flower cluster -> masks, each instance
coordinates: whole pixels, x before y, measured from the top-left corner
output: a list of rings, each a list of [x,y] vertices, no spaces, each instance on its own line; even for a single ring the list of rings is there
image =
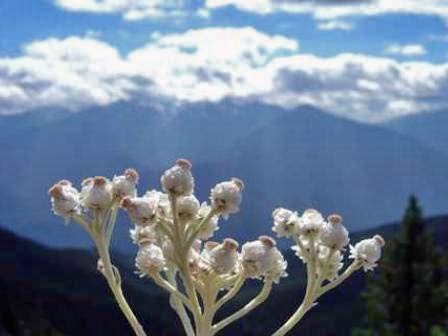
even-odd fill
[[[274,283],[287,276],[287,264],[274,239],[268,236],[261,236],[256,240],[240,244],[232,238],[226,238],[219,242],[211,240],[218,229],[219,219],[225,219],[239,211],[244,185],[240,179],[235,178],[216,184],[210,191],[209,202],[200,202],[194,194],[195,184],[191,162],[180,158],[174,165],[163,173],[160,180],[162,190],[149,190],[139,194],[137,190],[139,175],[135,169],[128,169],[121,175],[110,179],[100,176],[87,178],[82,182],[80,191],[69,181],[63,179],[51,187],[49,191],[53,212],[67,221],[76,221],[88,232],[95,244],[99,255],[98,268],[105,278],[114,296],[137,336],[146,335],[123,295],[119,270],[111,263],[109,247],[119,209],[126,212],[132,224],[130,234],[132,241],[137,247],[135,262],[136,271],[140,276],[149,278],[169,293],[171,305],[179,317],[188,336],[211,336],[248,313],[266,300]],[[278,207],[273,213],[273,230],[278,236],[292,239],[294,243],[292,248],[307,267],[308,277],[308,289],[300,309],[272,336],[284,336],[314,304],[315,300],[327,291],[337,286],[359,269],[372,270],[380,258],[384,240],[378,235],[350,247],[352,264],[344,269],[344,253],[349,242],[349,235],[340,215],[331,215],[326,219],[317,210],[309,209],[301,213]],[[237,294],[247,279],[258,279],[263,281],[262,289],[246,306],[219,322],[214,321],[216,312]]]

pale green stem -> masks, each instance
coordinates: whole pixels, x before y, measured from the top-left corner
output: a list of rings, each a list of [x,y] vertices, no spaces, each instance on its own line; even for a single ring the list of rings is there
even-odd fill
[[[233,298],[235,297],[235,296],[239,291],[245,282],[247,278],[245,273],[243,272],[242,272],[230,290],[220,299],[216,303],[213,309],[214,313],[216,313],[222,306]]]
[[[181,300],[177,297],[172,294],[173,296],[174,308],[178,315],[180,319],[187,336],[195,336],[194,331],[192,326],[191,321],[185,309],[185,307]],[[168,281],[173,287],[177,289],[176,272],[175,270],[169,270],[167,273]]]
[[[356,260],[352,262],[352,263],[340,276],[333,281],[322,287],[316,292],[316,298],[320,297],[322,295],[330,290],[335,288],[350,277],[354,272],[360,269],[362,265],[360,261]]]
[[[289,319],[277,331],[272,334],[272,336],[283,336],[293,328],[302,318],[307,311],[311,308],[313,304],[313,300],[312,300],[314,293],[316,278],[316,252],[313,239],[311,239],[310,244],[310,250],[307,255],[308,256],[307,267],[307,284],[305,296],[302,302],[299,307]]]
[[[100,258],[102,262],[102,271],[113,294],[115,299],[124,315],[126,317],[134,332],[138,336],[147,336],[137,319],[126,300],[123,294],[121,286],[121,281],[118,281],[115,272],[111,263],[110,258],[109,252],[101,236],[95,240]]]
[[[257,307],[267,299],[272,288],[272,279],[266,279],[262,289],[258,295],[252,300],[242,308],[236,312],[213,326],[210,336],[212,336],[230,324],[234,322],[243,317],[251,311]]]
[[[192,309],[191,303],[189,302],[188,298],[183,295],[176,287],[169,282],[164,279],[158,272],[154,272],[151,276],[151,277],[158,286],[165,290],[169,293],[173,295],[190,309]]]
[[[180,264],[178,266],[180,271],[181,279],[183,280],[186,291],[192,306],[192,311],[195,323],[196,329],[196,333],[201,323],[201,318],[202,312],[201,308],[197,294],[196,289],[192,280],[192,276],[190,271],[189,262],[188,258],[191,245],[185,244],[182,236],[183,230],[181,230],[181,226],[178,218],[177,205],[177,197],[174,195],[170,195],[170,200],[173,219],[174,229],[174,237],[176,241],[172,241],[174,246],[178,252],[178,256],[180,260]]]

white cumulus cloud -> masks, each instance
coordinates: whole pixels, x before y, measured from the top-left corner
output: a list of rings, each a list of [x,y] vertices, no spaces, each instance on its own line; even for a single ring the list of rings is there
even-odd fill
[[[320,30],[343,30],[347,31],[352,30],[354,29],[354,25],[351,23],[346,21],[340,20],[330,20],[328,21],[322,21],[317,24],[317,28]]]
[[[326,58],[300,53],[298,42],[287,37],[266,34],[249,27],[237,28],[222,27],[191,30],[175,34],[153,34],[148,43],[123,56],[112,46],[91,37],[74,37],[37,41],[25,46],[21,56],[10,58],[0,58],[0,114],[18,113],[36,108],[49,106],[77,110],[96,105],[107,105],[121,100],[150,101],[161,99],[179,103],[186,102],[219,101],[227,97],[273,104],[288,108],[292,108],[304,104],[310,104],[341,116],[367,122],[373,122],[411,113],[448,107],[448,99],[445,94],[448,88],[448,64],[433,64],[426,62],[400,62],[389,58],[364,55],[346,54]]]
[[[418,56],[425,55],[427,52],[424,46],[417,44],[408,44],[404,45],[396,44],[390,44],[392,45],[388,45],[385,49],[385,53],[394,55],[411,56]]]
[[[316,18],[322,20],[327,20],[355,16],[371,16],[387,14],[401,14],[432,15],[448,19],[448,2],[445,0],[249,0],[206,0],[205,5],[206,7],[215,9],[227,6],[232,6],[240,10],[252,12],[264,15],[276,12],[281,12],[311,14]]]
[[[117,13],[122,15],[127,20],[131,21],[140,20],[148,18],[155,18],[176,17],[183,16],[186,12],[186,7],[185,0],[135,0],[131,1],[127,0],[54,0],[56,5],[63,9],[70,11],[74,11],[100,13]]]

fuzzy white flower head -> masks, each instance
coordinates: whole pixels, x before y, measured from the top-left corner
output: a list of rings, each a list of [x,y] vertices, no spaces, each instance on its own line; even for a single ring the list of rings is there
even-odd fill
[[[245,243],[242,248],[241,259],[245,271],[251,278],[266,277],[270,277],[277,283],[281,277],[285,277],[287,264],[281,253],[276,247],[276,242],[271,238],[266,236],[262,236],[256,241]]]
[[[127,211],[130,218],[134,224],[138,226],[142,226],[155,225],[157,222],[158,198],[138,197],[131,198],[126,196],[121,202],[120,206]]]
[[[272,229],[275,233],[276,232],[278,237],[289,237],[293,234],[295,230],[295,226],[299,220],[297,213],[287,209],[283,208],[277,208],[272,213],[274,225]]]
[[[199,232],[198,237],[199,239],[204,240],[210,239],[213,235],[215,231],[219,229],[218,224],[219,218],[218,216],[214,216],[202,226]],[[211,210],[211,207],[205,202],[203,202],[197,214],[197,221],[200,222],[206,217]]]
[[[321,232],[320,240],[323,245],[333,249],[340,250],[346,246],[349,242],[349,234],[345,227],[343,226],[342,221],[342,217],[336,214],[328,216],[328,221],[323,223],[322,227]]]
[[[210,244],[205,248],[209,250],[207,254],[208,261],[210,265],[216,273],[221,274],[231,273],[235,271],[238,264],[239,256],[237,250],[239,246],[238,242],[230,238],[226,238],[223,242],[210,249]]]
[[[194,218],[195,218],[199,210],[200,206],[200,204],[198,200],[194,195],[189,195],[191,196],[187,196],[179,197],[177,200],[177,208],[178,216],[179,220],[183,223],[186,223],[190,221]]]
[[[242,200],[242,192],[244,188],[244,185],[242,181],[236,178],[233,178],[229,181],[222,182],[218,184],[211,190],[211,194],[210,198],[212,203],[212,207],[223,216],[223,218],[227,219],[229,214],[235,213],[239,211],[239,206]]]
[[[302,215],[296,225],[296,233],[305,237],[310,238],[316,238],[320,233],[323,225],[325,221],[322,215],[317,210],[313,209],[307,209]]]
[[[159,272],[163,270],[166,264],[166,261],[161,248],[154,244],[148,243],[141,246],[136,257],[135,262],[137,269],[140,271],[141,275],[150,275],[155,272]]]
[[[166,193],[171,194],[175,196],[187,196],[192,194],[194,190],[194,179],[192,175],[191,170],[192,164],[187,160],[183,159],[179,159],[174,166],[169,169],[165,171],[161,177],[161,184],[163,189]]]
[[[111,204],[113,197],[112,191],[112,187],[110,181],[104,177],[100,176],[95,176],[97,177],[85,179],[82,183],[82,189],[80,194],[80,198],[81,204],[84,208],[104,210],[106,208]]]
[[[113,193],[115,197],[122,198],[126,196],[135,197],[137,194],[136,186],[139,180],[139,176],[136,170],[130,168],[125,170],[124,174],[119,176],[114,176],[112,183],[112,187]]]
[[[372,270],[377,266],[377,261],[381,258],[382,250],[385,244],[384,239],[379,235],[375,235],[374,237],[369,239],[365,239],[357,243],[354,247],[350,246],[351,253],[350,258],[360,261],[365,271]]]
[[[317,261],[318,261],[317,266],[317,270],[319,274],[323,272],[322,277],[327,280],[332,281],[337,277],[340,269],[342,269],[343,265],[342,261],[343,257],[339,250],[332,250],[329,248],[324,246],[320,246]]]
[[[134,244],[141,245],[143,245],[150,242],[152,243],[156,243],[158,239],[158,236],[154,226],[136,226],[135,228],[130,230],[130,235],[132,240]]]
[[[77,190],[72,186],[71,182],[65,180],[61,180],[56,184],[52,186],[49,190],[49,194],[51,198],[52,209],[55,214],[69,220],[72,215],[79,212],[79,194]]]
[[[170,219],[172,216],[171,211],[171,207],[168,195],[159,191],[155,190],[150,190],[145,193],[143,197],[149,199],[153,202],[157,203],[157,214],[161,217],[165,219]]]

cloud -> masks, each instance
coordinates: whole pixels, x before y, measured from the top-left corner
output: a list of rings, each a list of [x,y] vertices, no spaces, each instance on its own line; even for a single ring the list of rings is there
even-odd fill
[[[354,29],[354,25],[349,22],[340,20],[331,20],[329,21],[323,21],[318,23],[317,25],[317,29],[322,30],[343,30],[347,31],[352,30]]]
[[[362,16],[371,16],[389,14],[405,14],[428,15],[437,16],[448,20],[448,2],[445,0],[344,0],[255,0],[251,1],[241,0],[205,0],[205,6],[209,8],[215,9],[227,6],[232,6],[240,10],[257,13],[258,14],[265,15],[277,12],[283,12],[303,14],[310,14],[319,20],[329,20],[347,17]]]
[[[15,58],[0,58],[0,110],[0,114],[11,114],[42,107],[53,106],[74,110],[93,105],[106,105],[122,99],[128,98],[136,87],[136,81],[139,77],[138,72],[131,65],[121,58],[117,50],[107,44],[88,37],[71,37],[61,40],[52,38],[41,41],[37,41],[25,46],[23,55]]]
[[[405,45],[395,44],[391,44],[385,48],[385,53],[388,54],[396,55],[409,56],[418,56],[425,55],[427,52],[424,46],[417,44],[409,44]]]
[[[133,21],[151,18],[181,17],[187,14],[187,7],[186,0],[135,0],[131,1],[127,0],[54,0],[56,5],[61,8],[69,11],[73,11],[112,14],[121,14],[125,20]]]
[[[399,62],[389,58],[364,55],[346,54],[325,58],[300,53],[298,42],[283,36],[266,34],[249,27],[237,28],[208,28],[192,30],[177,34],[153,34],[147,44],[122,56],[113,46],[89,37],[75,37],[37,41],[25,46],[21,56],[12,58],[0,58],[0,114],[11,114],[42,107],[68,108],[76,111],[90,106],[111,104],[118,101],[155,101],[159,99],[177,103],[211,101],[217,102],[228,97],[242,100],[262,102],[292,108],[304,104],[310,104],[341,116],[367,122],[373,122],[411,113],[448,107],[448,99],[445,93],[448,88],[448,64],[433,64],[426,62]]]

